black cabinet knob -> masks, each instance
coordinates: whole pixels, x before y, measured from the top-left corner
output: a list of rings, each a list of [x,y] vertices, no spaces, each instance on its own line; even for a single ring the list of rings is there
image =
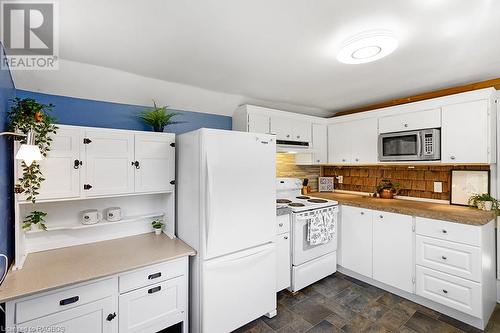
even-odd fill
[[[115,312],[111,314],[108,314],[108,315],[106,319],[107,321],[111,321],[117,316]]]

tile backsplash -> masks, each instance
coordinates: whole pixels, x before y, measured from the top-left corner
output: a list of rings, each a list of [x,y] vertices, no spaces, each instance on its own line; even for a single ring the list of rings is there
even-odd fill
[[[489,166],[485,165],[477,166],[435,166],[429,165],[401,166],[392,166],[382,165],[380,166],[322,166],[322,174],[325,176],[343,176],[343,184],[338,184],[336,180],[335,188],[342,190],[356,191],[373,193],[377,184],[383,179],[389,179],[393,182],[398,182],[402,188],[399,195],[406,196],[433,199],[446,200],[450,200],[450,191],[451,169],[472,170],[489,170]],[[442,182],[442,193],[437,193],[433,192],[434,186],[434,181]]]
[[[295,165],[295,155],[287,153],[276,153],[276,177],[290,177],[303,179],[308,177],[312,191],[318,191],[318,178],[320,175],[321,166],[311,166]]]

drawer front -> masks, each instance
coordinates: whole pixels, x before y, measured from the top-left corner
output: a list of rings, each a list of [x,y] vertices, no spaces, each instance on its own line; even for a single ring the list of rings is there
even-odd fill
[[[474,246],[480,246],[481,242],[481,230],[479,226],[475,226],[438,220],[418,217],[416,219],[416,233],[420,235],[442,239],[450,241],[457,242]]]
[[[434,301],[476,317],[481,317],[482,313],[481,304],[481,284],[467,280],[433,270],[417,265],[416,274],[417,278],[416,283],[417,295],[421,296]]]
[[[16,302],[16,323],[22,323],[34,319],[89,303],[106,297],[116,295],[117,288],[116,287],[117,283],[115,278],[112,278],[93,283],[78,286],[71,288],[65,288],[59,291],[45,293],[38,297],[32,298],[22,301]]]
[[[123,294],[119,296],[119,307],[120,311],[119,320],[119,333],[138,332],[156,332],[173,325],[184,320],[185,316],[187,295],[187,284],[185,276],[181,276],[161,282],[136,290]]]
[[[140,288],[169,279],[186,274],[186,266],[185,262],[186,258],[182,258],[176,260],[150,266],[127,273],[123,274],[119,276],[119,291],[121,293]]]
[[[288,214],[285,215],[277,216],[277,229],[276,234],[279,234],[277,235],[287,232],[289,232],[290,228],[290,215]]]
[[[416,236],[416,263],[419,265],[475,281],[480,283],[481,277],[481,248],[422,236]]]

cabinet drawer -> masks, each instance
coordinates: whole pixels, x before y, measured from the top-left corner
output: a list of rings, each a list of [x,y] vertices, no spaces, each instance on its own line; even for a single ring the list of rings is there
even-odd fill
[[[116,293],[116,279],[113,278],[93,283],[82,285],[76,287],[63,289],[58,291],[45,293],[40,296],[22,301],[16,302],[16,323],[22,323],[34,319],[49,315],[50,314],[69,309],[117,294]]]
[[[150,266],[120,275],[119,278],[119,291],[122,293],[143,287],[185,274],[186,273],[185,258]]]
[[[421,236],[416,236],[416,263],[419,265],[455,275],[464,278],[479,282],[481,278],[481,252],[480,248],[467,245]]]
[[[386,133],[432,128],[441,128],[441,108],[415,112],[410,112],[399,115],[389,116],[379,118],[379,133]]]
[[[181,276],[161,282],[136,290],[123,294],[119,296],[119,307],[120,311],[119,322],[119,331],[122,333],[135,332],[156,332],[173,325],[184,320],[185,316],[187,295],[186,282],[185,276]]]
[[[450,241],[462,243],[474,246],[480,246],[481,242],[481,231],[479,227],[475,226],[432,219],[417,217],[416,220],[416,233],[420,235],[442,239]]]
[[[476,317],[482,316],[481,303],[481,284],[467,280],[433,270],[417,265],[416,274],[417,278],[416,283],[417,291],[417,295],[424,297]]]
[[[279,234],[277,235],[287,232],[289,232],[290,228],[290,215],[288,214],[285,215],[277,216],[276,234]]]

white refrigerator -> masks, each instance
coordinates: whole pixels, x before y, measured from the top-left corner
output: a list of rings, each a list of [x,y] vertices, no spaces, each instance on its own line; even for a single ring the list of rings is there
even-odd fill
[[[272,135],[209,129],[201,129],[177,136],[177,227],[178,237],[194,248],[198,254],[190,262],[190,333],[227,333],[265,314],[273,315],[276,311],[276,291],[275,197],[275,139]]]

